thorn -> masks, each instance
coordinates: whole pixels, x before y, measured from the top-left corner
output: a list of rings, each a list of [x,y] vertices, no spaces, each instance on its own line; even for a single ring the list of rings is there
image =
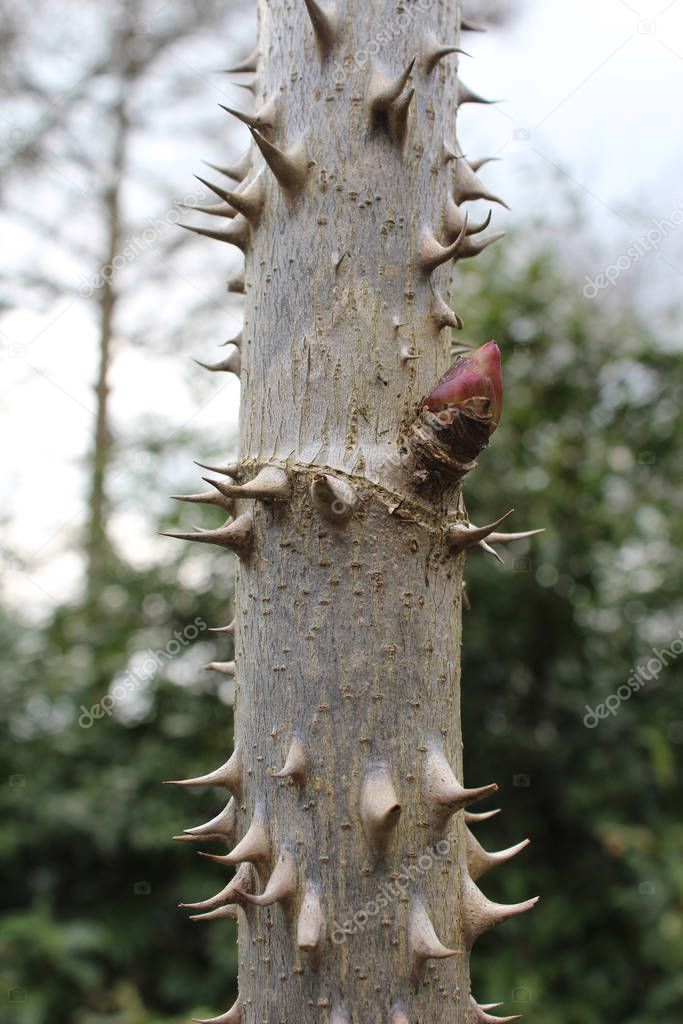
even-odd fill
[[[218,104],[222,109],[249,127],[257,129],[262,132],[274,130],[277,116],[275,99],[271,97],[253,116],[222,104]]]
[[[476,103],[490,105],[500,102],[499,100],[489,100],[482,97],[467,86],[460,80],[458,80],[458,107],[466,103]]]
[[[172,780],[164,784],[176,785],[185,787],[212,786],[228,789],[239,799],[242,787],[242,762],[240,748],[236,747],[233,753],[226,763],[211,773],[187,780]]]
[[[459,951],[450,949],[441,942],[436,934],[434,927],[423,903],[418,897],[414,896],[411,905],[408,927],[408,944],[411,966],[411,974],[416,987],[421,981],[427,961],[431,959],[444,959],[459,955]]]
[[[189,495],[170,495],[171,499],[182,502],[198,504],[205,504],[220,507],[232,515],[234,512],[234,502],[215,492],[215,491]]]
[[[202,914],[190,915],[190,920],[204,922],[213,920],[226,919],[237,921],[239,917],[239,906],[236,904],[228,904],[223,907]]]
[[[483,33],[487,31],[485,27],[467,20],[461,20],[460,27],[461,31],[470,31]]]
[[[241,351],[244,339],[242,330],[235,337],[220,343],[220,347],[223,347],[232,344]]]
[[[466,160],[462,160],[457,163],[456,174],[456,181],[454,189],[454,200],[460,206],[463,202],[482,199],[490,202],[494,202],[510,210],[507,203],[502,199],[487,191],[485,185],[472,169]]]
[[[502,231],[493,234],[481,239],[466,238],[460,250],[457,255],[457,260],[473,258],[478,255],[491,245],[505,237],[506,232]]]
[[[441,60],[447,56],[456,53],[472,57],[469,53],[455,45],[443,45],[439,43],[435,36],[429,35],[425,41],[423,60],[423,64],[425,75],[431,74]]]
[[[392,80],[375,65],[371,75],[367,100],[369,109],[373,116],[389,109],[403,92],[414,66],[416,58],[413,58],[398,78]]]
[[[500,554],[485,541],[481,540],[476,546],[480,548],[487,553],[493,556],[497,560],[499,564],[504,565],[505,563],[504,559],[500,555]]]
[[[252,95],[256,95],[257,89],[257,81],[256,76],[247,82],[232,82],[231,84],[235,86],[243,89],[252,93]]]
[[[431,309],[431,314],[432,318],[440,329],[447,327],[454,328],[460,330],[464,328],[464,323],[460,316],[451,309],[440,294],[434,293]]]
[[[443,163],[447,164],[452,161],[466,160],[466,154],[458,153],[451,149],[449,145],[443,140],[442,147],[442,155]]]
[[[243,270],[240,273],[228,281],[227,290],[229,293],[242,294],[246,294],[246,289],[245,274]]]
[[[252,480],[241,485],[235,484],[226,484],[221,481],[214,481],[208,478],[203,478],[227,497],[262,500],[267,501],[281,501],[288,500],[291,496],[291,486],[286,471],[274,466],[264,466]]]
[[[391,106],[389,113],[389,129],[392,138],[397,145],[401,145],[405,139],[409,109],[415,94],[415,89],[411,88]]]
[[[161,532],[161,536],[166,536],[176,539],[216,545],[234,551],[239,557],[244,558],[248,557],[252,550],[254,537],[253,528],[253,516],[249,513],[245,513],[228,525],[215,530],[205,530],[195,533]]]
[[[255,48],[246,58],[237,64],[230,68],[225,69],[225,73],[255,73],[257,70],[257,64],[259,53],[258,48]]]
[[[183,909],[208,910],[234,903],[245,904],[245,895],[252,892],[254,887],[254,874],[252,865],[248,862],[241,865],[237,870],[232,880],[216,895],[208,899],[194,903],[182,903],[178,906]]]
[[[243,1018],[241,1001],[238,999],[229,1011],[219,1016],[202,1020],[193,1018],[194,1024],[241,1024]]]
[[[242,191],[228,190],[214,184],[196,174],[197,180],[245,217],[250,223],[255,224],[259,221],[265,201],[265,192],[261,172],[256,178],[245,187]]]
[[[286,758],[284,766],[279,772],[275,773],[273,777],[279,779],[292,778],[299,786],[305,782],[308,770],[308,766],[306,754],[304,746],[300,738],[296,736],[292,740]]]
[[[357,495],[353,487],[345,481],[326,474],[319,474],[314,477],[311,487],[311,495],[314,506],[319,513],[326,521],[336,525],[343,525],[352,517],[358,501]]]
[[[193,840],[218,838],[231,842],[234,836],[236,826],[237,806],[234,796],[229,801],[221,812],[205,824],[184,830],[185,837]]]
[[[520,903],[508,905],[498,904],[488,900],[468,875],[464,876],[462,904],[463,910],[463,934],[468,951],[472,948],[477,939],[487,931],[499,924],[511,918],[519,915],[533,908],[539,901],[538,897]]]
[[[248,174],[252,165],[252,158],[251,151],[248,150],[240,160],[235,165],[218,165],[206,161],[202,161],[205,165],[210,167],[229,178],[241,182]]]
[[[424,273],[429,275],[440,266],[456,256],[465,239],[468,225],[467,214],[460,233],[449,246],[443,247],[430,231],[424,231],[420,242],[419,255],[420,264]]]
[[[399,356],[402,363],[405,363],[420,358],[420,354],[415,352],[412,346],[406,343],[402,345],[399,351]]]
[[[495,867],[510,860],[529,845],[530,840],[526,839],[518,844],[496,853],[490,853],[484,850],[470,830],[466,829],[467,860],[470,877],[475,881]]]
[[[466,214],[457,206],[452,198],[448,195],[446,206],[445,219],[445,232],[449,240],[453,240],[461,233],[465,220]],[[492,211],[490,210],[485,220],[479,223],[468,220],[468,225],[466,231],[467,237],[483,232],[490,224],[492,217]]]
[[[490,1009],[494,1009],[503,1004],[491,1004],[484,1006],[478,1005],[474,999],[470,996],[470,1004],[467,1009],[466,1014],[466,1024],[509,1024],[514,1021],[521,1019],[521,1015],[517,1015],[501,1018],[490,1016],[486,1011]]]
[[[237,212],[225,203],[217,203],[208,205],[179,203],[178,205],[185,209],[213,216],[218,216],[229,219],[234,219]]]
[[[306,885],[305,893],[297,921],[297,944],[298,948],[309,954],[312,968],[316,971],[326,937],[326,921],[322,901],[317,886],[309,880]]]
[[[309,168],[309,163],[306,152],[306,147],[303,141],[298,143],[287,151],[282,150],[270,142],[256,129],[249,127],[255,142],[272,172],[284,190],[291,193],[298,193],[305,184]]]
[[[239,349],[235,348],[227,357],[213,364],[204,362],[193,357],[193,361],[201,367],[212,372],[231,372],[239,378],[241,373],[241,355]]]
[[[368,770],[362,784],[360,796],[360,819],[368,845],[377,856],[382,856],[393,831],[397,827],[402,808],[397,796],[388,766],[384,765],[376,765]]]
[[[195,460],[193,463],[201,468],[227,476],[236,480],[239,469],[239,464],[235,462],[222,465],[216,465],[204,464]]]
[[[493,533],[489,535],[488,540],[490,544],[509,544],[519,540],[527,539],[545,532],[545,528],[514,533]]]
[[[204,670],[209,671],[216,671],[227,676],[234,678],[236,673],[236,664],[233,660],[229,662],[211,662],[204,666]]]
[[[298,873],[295,858],[288,850],[282,850],[271,875],[262,894],[258,895],[248,895],[246,898],[248,902],[254,905],[263,907],[270,906],[278,902],[287,903],[293,899],[296,894],[298,886]]]
[[[464,551],[486,540],[494,533],[499,526],[513,514],[515,509],[511,509],[493,523],[481,528],[475,526],[458,523],[451,524],[448,529],[447,538],[450,547],[456,551]]]
[[[464,818],[466,824],[477,824],[492,818],[500,813],[500,808],[486,812],[476,813],[465,811]]]
[[[476,173],[485,165],[491,162],[498,162],[502,159],[494,156],[487,156],[475,160],[469,161],[471,169]]]
[[[229,635],[234,636],[235,632],[235,619],[227,626],[223,627],[216,627],[208,629],[211,632],[225,634]]]
[[[230,853],[221,856],[203,853],[199,854],[218,863],[232,865],[247,861],[257,864],[263,864],[267,862],[270,856],[267,821],[261,810],[257,810],[245,835]]]
[[[424,777],[424,796],[436,828],[441,829],[455,812],[460,810],[498,790],[496,783],[470,790],[464,788],[455,776],[447,760],[440,750],[433,748],[427,754]]]
[[[336,38],[338,27],[338,19],[336,11],[332,6],[323,7],[317,0],[304,0],[313,28],[320,55],[325,56],[333,46]]]
[[[179,227],[199,235],[232,244],[239,248],[244,252],[247,248],[250,240],[250,234],[248,221],[243,215],[238,214],[224,230],[218,231],[187,225],[182,223],[178,223]]]

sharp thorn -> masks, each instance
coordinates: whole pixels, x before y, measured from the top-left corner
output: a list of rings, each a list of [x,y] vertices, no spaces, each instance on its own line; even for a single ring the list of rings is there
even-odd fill
[[[375,115],[388,110],[396,101],[403,91],[412,72],[416,58],[413,58],[402,73],[397,78],[392,80],[376,66],[374,66],[370,80],[368,96],[368,106],[371,114]]]
[[[207,464],[194,460],[194,464],[201,468],[227,476],[236,480],[239,469],[239,464],[235,462],[221,465]]]
[[[477,939],[487,931],[499,924],[511,918],[519,915],[533,908],[539,901],[538,897],[517,904],[503,905],[489,901],[468,875],[464,875],[462,902],[463,912],[463,935],[468,951],[472,948]]]
[[[292,740],[282,769],[274,774],[274,778],[283,779],[290,778],[299,785],[302,785],[305,781],[308,769],[308,761],[303,743],[299,737],[295,736]]]
[[[309,162],[307,157],[305,144],[301,142],[286,151],[280,149],[264,137],[257,129],[249,127],[254,140],[270,169],[284,190],[291,193],[295,193],[301,190],[305,184],[309,168]]]
[[[242,785],[242,765],[239,747],[236,747],[232,755],[224,765],[212,772],[205,775],[185,780],[171,780],[164,784],[191,788],[202,786],[214,786],[230,790],[238,799],[241,795]]]
[[[458,781],[442,751],[433,746],[427,753],[423,785],[425,800],[436,828],[441,829],[454,813],[497,791],[499,787],[495,784],[468,790]]]
[[[468,221],[466,214],[461,231],[456,240],[446,247],[442,246],[430,231],[423,232],[419,252],[420,266],[424,273],[429,275],[435,271],[438,267],[452,259],[456,256],[463,244],[467,233]]]
[[[286,472],[278,467],[272,466],[266,466],[260,470],[252,480],[240,485],[236,484],[226,484],[221,481],[215,481],[205,477],[204,481],[215,487],[227,497],[242,498],[270,501],[281,501],[288,500],[291,495],[291,485]]]
[[[240,62],[230,68],[225,69],[225,73],[255,73],[257,70],[258,52],[258,48],[255,48],[249,55]]]
[[[233,165],[219,165],[206,161],[201,162],[229,178],[236,181],[242,181],[248,174],[252,165],[252,156],[250,151],[247,151],[239,161]]]
[[[411,976],[417,987],[422,979],[427,961],[431,959],[444,959],[458,955],[460,951],[450,949],[441,942],[436,933],[432,922],[422,901],[419,897],[414,896],[411,905],[408,926],[408,944],[411,966]]]
[[[193,541],[216,545],[233,551],[243,558],[250,554],[253,546],[253,519],[250,513],[245,513],[228,525],[215,530],[205,530],[195,533],[161,532],[161,536],[167,536],[175,539]]]
[[[216,231],[199,227],[179,223],[178,226],[184,229],[199,235],[235,245],[243,251],[247,249],[250,239],[250,234],[248,222],[243,215],[238,214],[226,228],[221,231]]]
[[[286,904],[290,902],[297,893],[298,883],[298,873],[295,857],[287,850],[282,850],[263,892],[259,895],[250,895],[246,896],[247,901],[254,905],[262,907],[270,906],[278,902]]]
[[[249,127],[257,129],[262,132],[267,131],[269,132],[274,130],[277,116],[275,100],[272,98],[262,106],[260,110],[253,115],[249,115],[223,104],[218,104],[222,109]]]
[[[315,0],[304,0],[312,24],[317,46],[322,57],[326,56],[334,44],[338,29],[338,18],[336,9],[329,5],[324,7]]]
[[[231,372],[240,378],[241,368],[241,357],[239,349],[235,348],[226,358],[215,363],[206,363],[193,357],[193,361],[201,367],[212,372]]]
[[[377,765],[370,768],[366,774],[362,784],[360,798],[360,820],[368,844],[375,856],[381,856],[384,852],[393,832],[397,826],[402,809],[396,793],[391,774],[387,765]]]
[[[426,75],[431,74],[442,59],[455,53],[472,57],[471,54],[457,46],[448,44],[444,45],[440,44],[436,38],[432,34],[425,42],[423,58],[423,68]]]
[[[478,527],[460,523],[452,524],[448,529],[448,541],[452,549],[459,551],[463,551],[478,545],[480,541],[486,541],[495,530],[514,513],[514,509],[510,509],[495,522],[484,527]]]

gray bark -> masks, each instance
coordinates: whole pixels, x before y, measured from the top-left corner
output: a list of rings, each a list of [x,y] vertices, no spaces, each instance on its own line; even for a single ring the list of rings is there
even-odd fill
[[[472,1022],[490,1019],[470,1000],[468,956],[477,934],[522,908],[498,908],[479,894],[467,872],[476,877],[493,864],[467,833],[464,806],[486,792],[464,791],[460,718],[462,555],[448,530],[464,518],[458,477],[416,486],[415,461],[404,442],[422,401],[450,364],[441,295],[449,288],[449,268],[424,269],[425,238],[453,241],[453,201],[474,198],[473,171],[451,158],[458,101],[457,54],[429,61],[435,42],[458,44],[459,3],[344,0],[327,24],[313,3],[259,1],[259,105],[275,100],[259,119],[269,167],[255,148],[247,180],[263,182],[264,203],[252,220],[246,251],[246,313],[241,349],[242,398],[240,462],[227,470],[239,483],[218,485],[236,520],[221,530],[193,538],[240,549],[236,588],[235,661],[222,669],[236,675],[236,756],[211,779],[236,794],[223,838],[242,840],[224,862],[241,865],[235,885],[203,908],[239,917],[239,1002],[222,1020],[249,1022]],[[384,91],[415,59],[409,80],[390,104]],[[289,166],[266,148],[268,139],[291,156]],[[244,232],[234,219],[227,232],[233,240]],[[247,486],[266,467],[272,479]]]

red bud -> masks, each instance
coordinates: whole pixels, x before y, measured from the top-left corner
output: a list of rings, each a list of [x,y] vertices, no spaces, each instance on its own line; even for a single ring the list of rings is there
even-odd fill
[[[458,482],[474,467],[477,456],[486,447],[501,418],[503,403],[503,390],[500,353],[496,342],[490,341],[467,357],[460,358],[441,379],[422,404],[419,415],[406,436],[407,444],[416,459],[425,469],[418,471],[416,478],[426,480],[440,478]]]
[[[502,412],[503,400],[503,390],[500,351],[495,341],[490,341],[477,350],[472,355],[458,360],[451,368],[427,398],[425,403],[430,412],[437,413],[451,406],[458,407],[464,414],[471,413],[477,418],[490,420],[490,434],[495,430],[499,423]]]

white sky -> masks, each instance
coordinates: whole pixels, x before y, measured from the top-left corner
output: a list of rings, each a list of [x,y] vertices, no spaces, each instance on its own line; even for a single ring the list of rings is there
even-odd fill
[[[683,0],[572,0],[527,0],[522,16],[503,32],[466,36],[464,45],[477,59],[462,58],[461,75],[468,85],[485,96],[505,98],[500,107],[467,107],[459,125],[460,144],[468,155],[498,154],[506,159],[482,172],[494,192],[502,192],[510,201],[514,212],[496,220],[512,224],[552,203],[552,189],[538,184],[535,173],[559,168],[571,189],[585,196],[595,229],[615,259],[630,239],[648,227],[651,217],[666,217],[683,202],[681,119],[683,72]],[[40,611],[71,590],[78,578],[79,562],[67,549],[71,530],[83,520],[85,496],[82,462],[91,440],[96,338],[89,302],[71,295],[61,298],[45,317],[17,310],[0,322],[0,419],[5,457],[0,483],[3,532],[0,584],[26,610]],[[184,353],[165,358],[139,350],[122,356],[115,369],[114,424],[122,430],[129,410],[142,407],[166,417],[170,432],[190,419],[206,433],[207,453],[220,451],[219,439],[227,439],[236,421],[238,384],[217,379],[211,400],[201,408],[195,390],[188,388]],[[683,238],[671,237],[646,267],[671,299],[679,297],[683,278]],[[220,341],[236,328],[217,312],[216,335]],[[194,155],[186,153],[188,192],[199,167]],[[584,268],[587,275],[599,273],[606,262],[597,251],[594,265]],[[135,548],[157,547],[142,527]],[[129,471],[133,475],[146,458],[131,450]],[[159,480],[160,491],[177,490],[177,481]],[[121,523],[134,524],[136,510],[128,508]],[[216,102],[211,87],[207,85],[206,105]]]

